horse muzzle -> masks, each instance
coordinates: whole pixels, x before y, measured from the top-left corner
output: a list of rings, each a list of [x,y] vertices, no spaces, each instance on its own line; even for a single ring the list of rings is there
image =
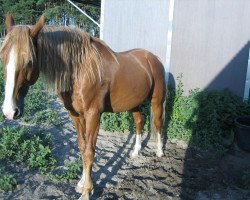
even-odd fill
[[[6,118],[10,120],[12,120],[16,119],[21,116],[21,110],[18,108],[13,109],[15,110],[7,110],[3,108],[3,113]]]

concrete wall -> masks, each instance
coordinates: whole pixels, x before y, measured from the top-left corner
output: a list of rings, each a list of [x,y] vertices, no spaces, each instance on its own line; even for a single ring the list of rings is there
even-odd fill
[[[171,60],[170,71],[173,76],[172,82],[181,72],[183,75],[183,82],[186,95],[188,90],[196,88],[207,89],[219,89],[228,88],[239,96],[243,96],[246,75],[248,55],[250,44],[250,0],[175,0],[172,43]],[[104,14],[102,23],[103,27],[103,38],[114,50],[119,51],[140,47],[150,50],[160,57],[165,64],[168,22],[168,14],[169,0],[103,0],[104,6]]]
[[[128,50],[134,48],[143,48],[149,50],[157,55],[165,62],[167,39],[168,13],[168,1],[162,0],[104,0],[103,3],[104,9],[102,24],[103,28],[102,33],[102,38],[110,47],[116,51],[123,51]]]

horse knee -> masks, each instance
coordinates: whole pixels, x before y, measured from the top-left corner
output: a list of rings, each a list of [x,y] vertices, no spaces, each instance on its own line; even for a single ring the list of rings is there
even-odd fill
[[[86,148],[85,150],[84,148],[83,157],[84,161],[86,164],[89,163],[93,163],[94,161],[94,152],[93,148]]]
[[[155,127],[157,132],[161,132],[162,124],[162,120],[160,119],[155,119],[154,122]]]

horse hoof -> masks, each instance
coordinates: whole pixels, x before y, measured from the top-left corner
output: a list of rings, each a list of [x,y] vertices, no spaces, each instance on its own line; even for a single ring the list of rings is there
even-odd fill
[[[164,156],[164,154],[162,150],[161,151],[157,151],[156,156],[160,158],[160,157]]]
[[[83,189],[84,188],[77,185],[75,188],[75,191],[78,193],[82,193]]]
[[[138,152],[131,152],[133,153],[129,156],[132,158],[137,158],[139,154]]]
[[[94,192],[94,190],[93,188],[90,192],[90,194],[88,193],[80,195],[82,196],[78,199],[81,200],[89,200],[90,198],[90,196],[92,196]],[[83,190],[81,187],[81,192]]]
[[[77,200],[90,200],[90,195],[88,194],[83,194],[85,195],[81,195],[81,197]]]

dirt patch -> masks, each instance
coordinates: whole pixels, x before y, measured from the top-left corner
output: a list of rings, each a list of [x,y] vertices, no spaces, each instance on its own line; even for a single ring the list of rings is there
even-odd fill
[[[155,155],[155,143],[151,141],[149,134],[144,134],[143,139],[142,150],[138,158],[132,159],[130,156],[134,141],[134,135],[130,133],[113,133],[101,131],[98,138],[93,174],[94,186],[95,190],[92,199],[162,199],[194,199],[198,200],[217,199],[250,199],[250,191],[245,189],[242,180],[243,171],[250,168],[250,154],[233,147],[224,158],[218,158],[215,153],[206,151],[193,147],[189,147],[185,143],[178,141],[166,142],[164,151],[165,156],[159,159]],[[76,199],[81,196],[73,190],[79,180],[73,180],[69,182],[58,182],[49,180],[46,176],[40,175],[35,171],[31,171],[19,166],[12,165],[12,171],[18,182],[18,187],[14,191],[0,193],[0,199],[33,199]],[[76,133],[64,109],[60,114],[60,119],[63,123],[63,127],[42,127],[49,132],[53,133],[54,139],[54,147],[53,152],[59,162],[59,167],[62,166],[65,159],[72,160],[78,157],[79,153],[76,140]]]

